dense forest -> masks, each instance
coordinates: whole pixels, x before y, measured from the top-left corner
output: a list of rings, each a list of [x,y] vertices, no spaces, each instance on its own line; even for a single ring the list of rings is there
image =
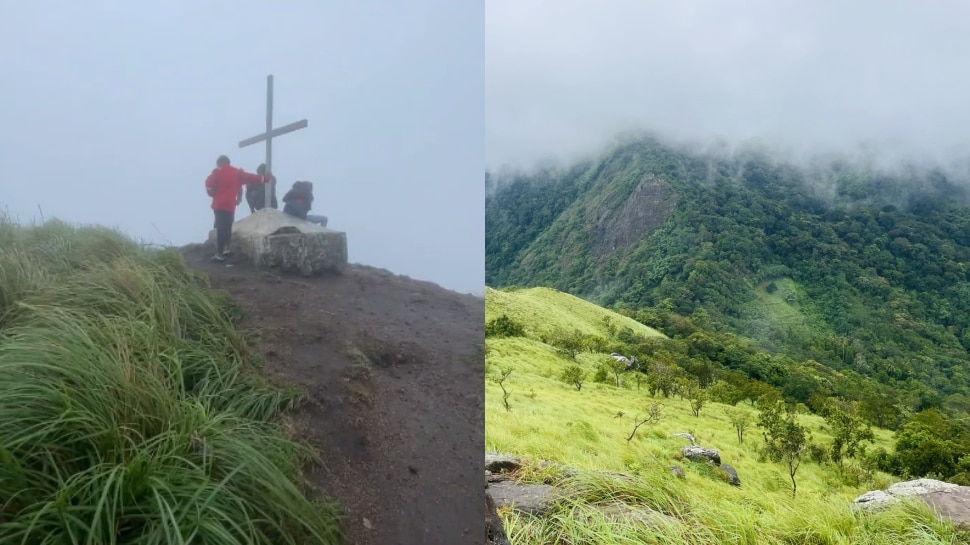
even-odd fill
[[[732,384],[737,391],[768,386],[789,402],[820,413],[837,398],[870,423],[898,431],[897,451],[911,453],[923,461],[884,461],[897,472],[948,477],[970,470],[970,368],[970,277],[970,208],[967,197],[967,173],[916,165],[883,168],[861,161],[836,159],[794,165],[757,150],[717,152],[691,150],[648,137],[622,144],[602,157],[564,169],[514,175],[486,175],[486,283],[493,287],[549,286],[617,310],[669,335],[677,346],[663,350],[672,365],[706,384]],[[650,360],[657,349],[650,343],[627,338],[626,348]]]

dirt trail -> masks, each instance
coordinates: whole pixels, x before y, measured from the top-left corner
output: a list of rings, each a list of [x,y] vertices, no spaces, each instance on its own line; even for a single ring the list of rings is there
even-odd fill
[[[213,287],[227,291],[246,313],[241,328],[257,336],[256,348],[265,360],[266,374],[277,383],[299,386],[307,391],[310,399],[294,415],[298,434],[317,448],[326,463],[309,471],[308,478],[345,509],[344,531],[349,545],[452,545],[482,542],[481,466],[484,449],[484,300],[448,291],[433,284],[400,277],[383,270],[353,264],[341,276],[303,277],[260,272],[243,262],[213,263],[203,246],[182,249],[189,266],[208,275]]]

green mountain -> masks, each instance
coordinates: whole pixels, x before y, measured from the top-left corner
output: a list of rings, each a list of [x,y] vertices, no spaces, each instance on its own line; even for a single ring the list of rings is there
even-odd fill
[[[599,158],[564,169],[486,178],[486,283],[493,287],[550,287],[614,309],[675,339],[726,332],[752,344],[742,349],[715,347],[696,356],[723,371],[738,371],[780,387],[791,384],[793,365],[838,371],[840,380],[817,380],[799,391],[786,394],[790,401],[808,403],[812,397],[881,398],[902,416],[937,408],[953,416],[970,416],[970,277],[970,214],[964,176],[942,169],[909,164],[889,170],[871,162],[833,158],[804,165],[781,161],[762,151],[693,150],[648,137],[622,144]],[[766,352],[780,363],[772,367],[754,361]]]

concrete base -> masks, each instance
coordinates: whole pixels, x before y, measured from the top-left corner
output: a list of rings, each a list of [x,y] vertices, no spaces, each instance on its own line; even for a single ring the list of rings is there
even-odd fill
[[[265,208],[236,222],[233,227],[232,249],[249,257],[256,266],[309,275],[327,272],[343,272],[348,260],[346,234],[323,227],[317,224],[302,220],[272,208]],[[209,243],[215,246],[216,236],[214,228],[209,234]]]

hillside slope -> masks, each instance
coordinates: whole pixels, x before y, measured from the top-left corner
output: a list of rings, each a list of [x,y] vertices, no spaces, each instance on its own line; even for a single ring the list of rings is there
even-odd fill
[[[532,288],[510,292],[486,288],[485,322],[506,315],[522,323],[528,332],[536,337],[558,330],[572,331],[576,330],[585,335],[607,336],[609,332],[608,322],[617,328],[628,328],[636,335],[646,337],[663,336],[661,333],[630,318],[622,316],[577,297],[548,288]]]
[[[323,458],[306,476],[311,484],[339,502],[348,515],[342,524],[349,545],[455,544],[477,539],[485,513],[480,500],[481,478],[483,400],[483,300],[448,291],[430,283],[406,279],[381,270],[352,264],[343,275],[303,278],[257,271],[241,261],[227,265],[211,263],[205,250],[196,246],[182,250],[190,266],[206,274],[214,287],[227,291],[244,314],[241,325],[264,360],[264,371],[277,383],[304,391],[304,400],[292,414],[292,435],[309,442]]]
[[[521,336],[487,338],[485,444],[487,451],[520,456],[527,466],[511,477],[518,482],[553,484],[567,495],[558,506],[534,516],[507,506],[498,510],[513,543],[527,545],[552,543],[619,544],[689,543],[693,545],[827,543],[898,543],[902,544],[957,543],[966,537],[949,522],[938,521],[925,507],[900,508],[866,517],[852,511],[848,505],[866,490],[884,487],[896,479],[867,467],[861,456],[845,460],[843,469],[830,460],[805,453],[797,474],[797,497],[793,498],[788,466],[763,459],[760,451],[764,443],[755,408],[742,402],[735,406],[707,400],[695,414],[689,397],[652,395],[631,373],[623,374],[620,387],[611,375],[600,381],[593,380],[599,363],[610,360],[607,354],[587,351],[570,358],[529,332]],[[515,307],[515,298],[527,300],[529,321],[587,323],[590,309],[580,306],[577,316],[559,303],[564,297],[535,298],[534,293],[553,293],[547,290],[503,292],[488,291],[485,314],[496,317]],[[722,461],[735,469],[742,485],[730,486],[712,464],[688,462],[679,452],[688,443],[678,433],[691,433],[700,446],[719,450]],[[810,432],[815,452],[828,452],[834,440],[830,423],[819,416],[802,414],[795,419]],[[587,379],[580,389],[560,378],[564,370],[574,364],[586,371]],[[876,429],[870,449],[891,448],[892,432]],[[660,408],[660,421],[634,427],[655,402]],[[745,413],[750,419],[740,442],[734,421]],[[568,475],[541,465],[548,460],[575,470]],[[685,477],[675,478],[670,466],[680,466]]]

